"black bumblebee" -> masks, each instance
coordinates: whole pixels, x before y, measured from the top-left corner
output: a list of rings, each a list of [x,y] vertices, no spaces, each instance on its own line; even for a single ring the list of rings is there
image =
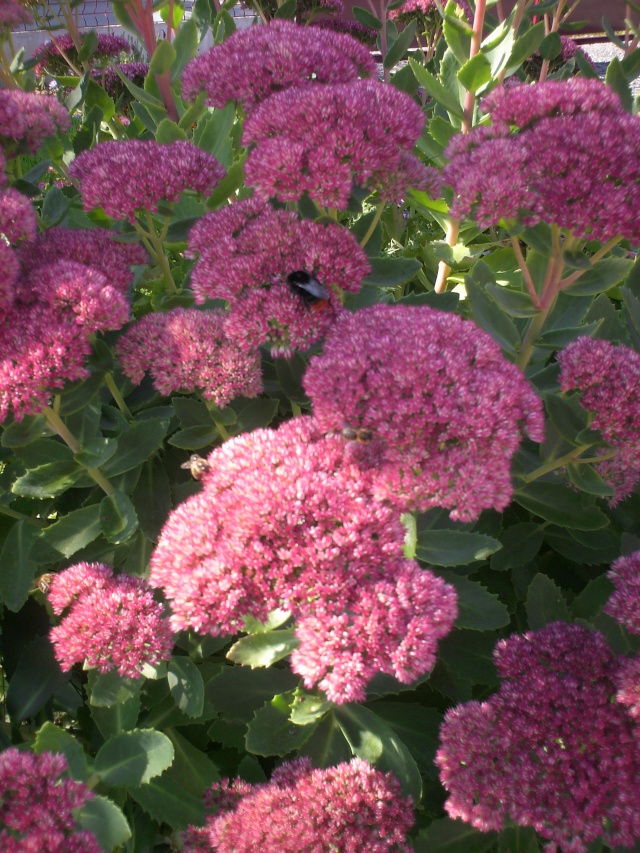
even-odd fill
[[[326,309],[330,304],[329,300],[330,294],[317,279],[304,270],[297,270],[288,274],[286,280],[290,289],[296,296],[300,297],[307,308],[312,311],[318,311]]]

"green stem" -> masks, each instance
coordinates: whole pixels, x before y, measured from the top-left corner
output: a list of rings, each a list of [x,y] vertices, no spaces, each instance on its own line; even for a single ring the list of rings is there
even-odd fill
[[[150,242],[153,247],[153,253],[158,264],[163,274],[166,285],[166,292],[169,294],[177,293],[177,288],[164,250],[163,239],[157,236],[150,211],[145,211],[145,215],[148,229],[148,237]],[[163,237],[166,234],[167,226],[163,230]]]
[[[384,204],[380,203],[377,208],[375,214],[369,227],[367,231],[363,237],[360,242],[361,247],[367,246],[366,245],[373,234],[381,218],[382,213],[384,208]]]
[[[548,461],[523,478],[524,483],[528,484],[553,471],[563,467],[567,464],[573,462],[585,462],[594,460],[578,459],[581,453],[594,446],[594,444],[586,443],[573,449],[573,450],[559,458]],[[606,457],[597,457],[598,461]]]
[[[302,414],[302,410],[300,406],[294,401],[290,400],[292,410],[292,414],[296,417],[300,416]]]
[[[12,518],[40,527],[44,526],[45,522],[42,520],[27,516],[17,511],[5,506],[0,506],[0,513]]]
[[[224,425],[220,422],[214,418],[214,422],[219,433],[223,441],[229,440],[230,436]]]
[[[622,238],[622,235],[618,235],[611,239],[598,250],[594,254],[590,259],[590,269],[610,251],[614,247],[619,243]],[[579,279],[587,270],[579,270],[559,282],[560,289],[563,289],[569,286]]]
[[[105,373],[105,383],[118,407],[128,420],[132,420],[133,416],[119,390],[116,385],[111,373]]]
[[[52,430],[64,441],[74,454],[78,453],[81,448],[80,444],[70,431],[56,412],[49,407],[43,407],[42,412]],[[109,496],[115,494],[115,489],[99,470],[94,468],[86,467],[85,469],[89,475],[104,492]]]

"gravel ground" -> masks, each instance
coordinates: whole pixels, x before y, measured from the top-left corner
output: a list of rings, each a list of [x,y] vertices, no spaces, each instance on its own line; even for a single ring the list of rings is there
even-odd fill
[[[594,64],[601,77],[604,77],[609,62],[616,56],[622,57],[623,51],[616,46],[609,43],[596,44],[592,44],[580,45],[581,49],[586,53]],[[640,77],[638,77],[631,83],[631,89],[634,95],[640,94]]]

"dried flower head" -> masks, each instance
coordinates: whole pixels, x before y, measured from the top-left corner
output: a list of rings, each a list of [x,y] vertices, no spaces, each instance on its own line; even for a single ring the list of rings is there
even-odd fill
[[[224,170],[213,156],[187,141],[178,141],[162,145],[150,139],[102,142],[93,149],[81,153],[70,166],[69,174],[79,180],[85,211],[101,206],[108,216],[133,222],[137,213],[144,210],[156,212],[161,201],[176,202],[183,191],[190,190],[204,194],[210,194],[224,174]]]
[[[304,758],[284,763],[275,770],[269,782],[252,786],[239,780],[228,786],[228,780],[215,784],[208,795],[209,807],[216,809],[203,829],[189,828],[186,839],[186,853],[193,853],[203,849],[214,849],[220,853],[315,853],[331,849],[353,853],[409,853],[406,837],[414,822],[411,799],[402,796],[398,781],[389,773],[385,774],[358,758],[324,769],[313,769],[309,759]]]
[[[640,744],[635,723],[622,706],[611,701],[618,662],[602,635],[574,624],[553,623],[538,631],[500,641],[495,651],[495,662],[503,682],[499,692],[484,703],[470,702],[449,711],[441,729],[441,743],[436,759],[442,783],[450,794],[445,807],[451,818],[459,818],[484,831],[502,829],[506,820],[525,826],[532,826],[542,837],[572,853],[584,853],[591,842],[601,837],[606,845],[631,847],[640,835],[640,792],[636,783],[640,769]]]
[[[171,629],[163,614],[163,607],[153,599],[152,592],[144,579],[124,574],[114,576],[112,570],[104,564],[80,563],[54,576],[48,598],[54,613],[58,615],[65,614],[59,624],[50,630],[50,638],[54,646],[55,656],[64,669],[68,669],[80,661],[102,673],[116,668],[120,675],[136,678],[145,664],[154,665],[169,657],[173,645]]]
[[[617,346],[607,341],[581,337],[564,348],[557,356],[560,367],[560,386],[563,393],[575,389],[582,393],[580,399],[582,407],[592,414],[591,427],[600,432],[605,440],[616,452],[613,457],[596,463],[595,470],[615,490],[611,505],[615,504],[630,494],[640,479],[640,354],[625,346]],[[607,455],[606,449],[600,452]]]
[[[503,509],[509,504],[513,492],[509,465],[525,433],[538,442],[543,436],[542,403],[518,369],[505,359],[496,343],[471,321],[426,307],[379,305],[340,317],[328,335],[321,355],[312,357],[303,381],[321,431],[340,433],[344,428],[368,431],[374,439],[367,445],[352,444],[353,460],[377,472],[376,493],[395,499],[400,507],[423,511],[435,505],[451,509],[451,518],[467,521],[476,519],[484,508]]]
[[[237,396],[254,397],[262,391],[261,361],[257,348],[243,348],[227,337],[224,330],[225,312],[221,310],[206,310],[176,308],[166,313],[151,313],[137,320],[119,340],[116,349],[124,373],[136,384],[140,383],[145,372],[150,371],[157,392],[165,396],[178,391],[199,391],[204,399],[212,400],[222,408]]]
[[[11,157],[24,152],[35,154],[44,140],[60,131],[65,132],[70,128],[70,119],[68,111],[54,98],[44,94],[38,94],[17,89],[2,89],[0,93],[0,140],[6,155]]]
[[[376,80],[357,80],[349,84],[316,86],[286,90],[272,95],[252,112],[244,127],[243,145],[253,146],[245,167],[246,181],[261,199],[276,198],[282,201],[298,200],[305,192],[320,204],[344,209],[355,184],[378,192],[384,201],[399,201],[410,186],[421,187],[426,169],[410,152],[422,132],[424,119],[421,109],[406,93]]]
[[[93,797],[92,792],[83,784],[64,777],[60,778],[67,770],[67,761],[63,755],[44,752],[38,754],[13,748],[9,748],[0,754],[0,846],[5,853],[94,853],[103,853],[93,833],[78,829],[73,813]]]
[[[346,83],[357,80],[359,76],[376,76],[376,66],[367,48],[348,35],[312,28],[302,27],[289,21],[275,20],[267,25],[238,30],[221,44],[215,46],[189,63],[182,76],[182,89],[185,99],[194,101],[201,89],[206,91],[206,104],[220,108],[230,101],[239,102],[248,112],[275,92],[308,85]]]

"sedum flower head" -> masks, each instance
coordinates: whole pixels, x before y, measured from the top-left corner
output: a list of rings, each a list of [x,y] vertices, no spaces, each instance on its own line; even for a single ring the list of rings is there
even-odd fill
[[[276,210],[255,199],[247,199],[202,217],[189,234],[189,255],[199,255],[191,276],[191,286],[197,302],[201,303],[208,299],[226,299],[230,306],[227,334],[252,346],[268,344],[277,352],[308,348],[326,334],[341,309],[341,291],[356,292],[370,269],[366,254],[349,230],[334,224],[327,225],[300,219],[292,211]],[[287,275],[297,271],[306,271],[322,285],[328,298],[322,305],[310,306],[287,285]]]
[[[54,98],[47,95],[23,91],[19,89],[0,89],[0,141],[9,157],[24,152],[35,154],[44,140],[60,131],[65,133],[71,125],[68,110]]]
[[[44,752],[37,754],[12,748],[0,753],[0,846],[4,853],[101,853],[102,849],[93,833],[78,830],[73,812],[81,807],[94,796],[84,784],[66,778],[60,778],[67,769],[67,761],[63,755]]]
[[[38,59],[33,71],[36,75],[42,76],[48,72],[53,74],[60,73],[68,73],[69,67],[62,53],[63,52],[74,62],[78,62],[78,53],[70,33],[55,34],[55,39],[46,41],[39,45],[33,53],[33,58]],[[97,37],[97,46],[91,57],[91,64],[102,63],[109,58],[117,57],[122,53],[131,53],[131,45],[126,38],[109,33],[99,33]]]
[[[0,7],[0,32],[3,36],[17,29],[22,25],[33,24],[33,17],[27,10],[24,3],[19,0],[2,0]]]
[[[405,93],[375,80],[357,80],[347,84],[315,86],[278,92],[259,105],[250,115],[244,127],[243,145],[253,146],[245,167],[246,181],[261,199],[276,198],[282,201],[299,200],[305,192],[320,204],[330,207],[345,208],[354,185],[363,186],[378,192],[384,201],[400,201],[409,186],[421,186],[426,173],[425,167],[410,153],[422,131],[424,118],[418,105]]]
[[[225,41],[192,60],[185,69],[182,79],[182,91],[185,99],[194,101],[200,91],[205,90],[207,105],[220,108],[230,101],[238,102],[248,111],[274,93],[287,89],[320,84],[348,83],[356,80],[361,76],[375,76],[376,66],[367,48],[349,35],[313,28],[299,26],[289,21],[275,20],[266,25],[237,30]]]
[[[595,464],[595,468],[602,478],[615,489],[612,506],[629,495],[640,479],[640,354],[625,346],[617,346],[607,341],[581,337],[566,346],[557,356],[560,367],[560,387],[563,392],[578,390],[582,407],[592,414],[591,427],[601,432],[604,439],[615,451],[614,457]]]
[[[274,608],[292,611],[300,644],[292,659],[292,667],[310,688],[319,683],[331,701],[341,702],[364,699],[366,683],[380,670],[409,683],[433,666],[436,642],[450,630],[457,613],[455,592],[448,585],[403,557],[404,530],[397,513],[388,505],[372,499],[370,477],[351,464],[342,438],[318,434],[311,418],[296,418],[275,430],[258,430],[225,443],[207,458],[211,469],[202,477],[203,490],[176,508],[165,525],[151,560],[151,584],[162,587],[172,609],[172,627],[216,635],[240,631],[247,615],[263,621]]]
[[[187,141],[178,141],[162,145],[150,139],[102,142],[92,150],[82,152],[71,164],[69,174],[79,180],[85,211],[101,206],[108,216],[133,222],[137,213],[143,210],[157,212],[160,201],[175,202],[186,189],[207,195],[212,191],[224,174],[224,170],[213,156]]]
[[[619,663],[602,635],[577,625],[554,623],[538,631],[499,641],[494,658],[503,683],[498,693],[485,702],[470,702],[448,711],[441,732],[441,744],[436,757],[442,783],[450,794],[445,807],[451,818],[459,818],[484,831],[501,830],[507,820],[523,826],[532,826],[541,836],[569,853],[584,853],[592,841],[601,837],[607,845],[631,847],[640,834],[640,792],[636,783],[640,769],[640,744],[634,722],[621,705],[610,700],[615,692],[614,675]]]
[[[37,218],[31,201],[24,195],[13,188],[7,188],[0,191],[0,232],[9,244],[17,246],[24,241],[30,243],[34,240],[38,229]]]
[[[252,786],[239,780],[229,787],[227,780],[215,784],[208,795],[209,806],[216,810],[203,829],[190,828],[186,840],[186,853],[194,853],[204,845],[221,853],[325,853],[332,849],[350,853],[407,853],[406,837],[414,822],[411,798],[402,797],[399,782],[389,773],[385,774],[358,758],[324,769],[313,769],[309,759],[303,758],[284,763],[275,770],[269,782]]]
[[[608,614],[614,618],[630,632],[636,634],[640,634],[640,550],[626,556],[621,557],[613,563],[608,576],[614,585],[615,589],[604,609]]]
[[[450,161],[444,171],[444,181],[453,187],[454,197],[450,215],[460,218],[471,215],[483,229],[504,219],[517,219],[528,227],[542,220],[571,230],[575,236],[605,242],[619,235],[636,242],[640,237],[640,228],[637,212],[640,202],[640,118],[625,111],[617,95],[601,81],[576,77],[568,80],[512,86],[493,91],[482,104],[491,117],[492,125],[475,128],[466,136],[453,137],[446,153]]]
[[[54,576],[48,599],[55,614],[64,616],[58,625],[50,630],[50,638],[54,646],[55,654],[63,669],[68,669],[80,661],[102,673],[116,668],[121,676],[137,677],[145,664],[153,665],[169,657],[172,647],[172,635],[168,622],[164,617],[162,605],[154,601],[152,593],[144,579],[124,574],[114,576],[112,570],[104,564],[80,563]]]
[[[258,349],[242,348],[227,337],[224,330],[225,312],[220,310],[205,310],[176,308],[168,312],[148,314],[135,322],[117,344],[116,351],[125,374],[136,384],[140,383],[145,372],[150,371],[156,390],[166,397],[173,392],[199,390],[204,399],[212,400],[222,407],[237,396],[254,397],[262,391],[261,363]]]
[[[313,356],[303,381],[321,431],[340,433],[344,429],[369,431],[373,438],[369,445],[352,444],[353,459],[375,471],[377,493],[393,499],[402,508],[423,511],[436,505],[450,509],[452,518],[471,522],[486,508],[504,509],[510,503],[513,490],[510,475],[511,460],[525,433],[538,442],[543,437],[542,403],[517,368],[505,359],[496,343],[473,323],[452,314],[425,307],[379,305],[340,317],[327,337],[322,355]]]

